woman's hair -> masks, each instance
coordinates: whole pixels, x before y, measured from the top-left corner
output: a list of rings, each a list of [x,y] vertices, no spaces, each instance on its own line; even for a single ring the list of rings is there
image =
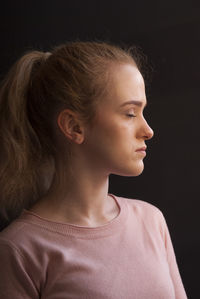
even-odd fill
[[[0,218],[3,227],[19,215],[23,208],[27,208],[45,194],[51,182],[46,179],[52,169],[51,165],[56,153],[56,145],[53,136],[53,129],[56,123],[56,115],[63,109],[70,109],[79,113],[82,118],[86,123],[91,124],[95,115],[95,108],[101,97],[109,91],[109,76],[112,65],[128,63],[135,64],[141,71],[141,52],[135,47],[125,49],[102,42],[83,42],[78,41],[67,43],[55,48],[50,52],[33,51],[26,54],[17,61],[11,69],[1,85],[0,94],[0,213]]]

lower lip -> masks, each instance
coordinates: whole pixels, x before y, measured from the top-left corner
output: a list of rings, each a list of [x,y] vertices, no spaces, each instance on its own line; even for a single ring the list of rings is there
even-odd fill
[[[139,151],[137,151],[135,152],[142,154],[140,155],[146,156],[146,151],[141,151],[143,150]]]

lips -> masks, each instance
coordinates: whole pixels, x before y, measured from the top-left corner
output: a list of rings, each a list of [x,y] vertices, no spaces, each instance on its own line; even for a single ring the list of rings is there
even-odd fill
[[[143,157],[147,156],[146,155],[146,148],[148,147],[145,146],[143,147],[142,147],[136,150],[136,151],[138,154],[139,155]]]
[[[144,152],[145,152],[147,148],[145,145],[144,147],[142,147],[136,150],[136,152],[141,152],[139,151]]]

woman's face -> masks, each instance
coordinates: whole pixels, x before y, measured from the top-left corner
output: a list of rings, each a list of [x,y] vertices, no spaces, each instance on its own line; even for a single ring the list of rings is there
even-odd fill
[[[135,65],[128,64],[116,66],[112,69],[109,94],[104,98],[100,100],[97,108],[95,122],[92,128],[85,131],[85,139],[83,145],[92,165],[101,169],[109,175],[111,173],[124,176],[138,176],[144,169],[143,160],[146,154],[145,149],[145,141],[153,137],[153,132],[144,118],[143,114],[143,110],[146,104],[146,97],[143,77]]]

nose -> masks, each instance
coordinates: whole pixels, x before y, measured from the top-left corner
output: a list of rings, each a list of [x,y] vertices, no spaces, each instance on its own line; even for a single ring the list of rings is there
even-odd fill
[[[145,119],[142,120],[144,120],[143,127],[143,138],[146,140],[148,140],[152,138],[154,134],[154,132],[151,127],[150,127]]]

